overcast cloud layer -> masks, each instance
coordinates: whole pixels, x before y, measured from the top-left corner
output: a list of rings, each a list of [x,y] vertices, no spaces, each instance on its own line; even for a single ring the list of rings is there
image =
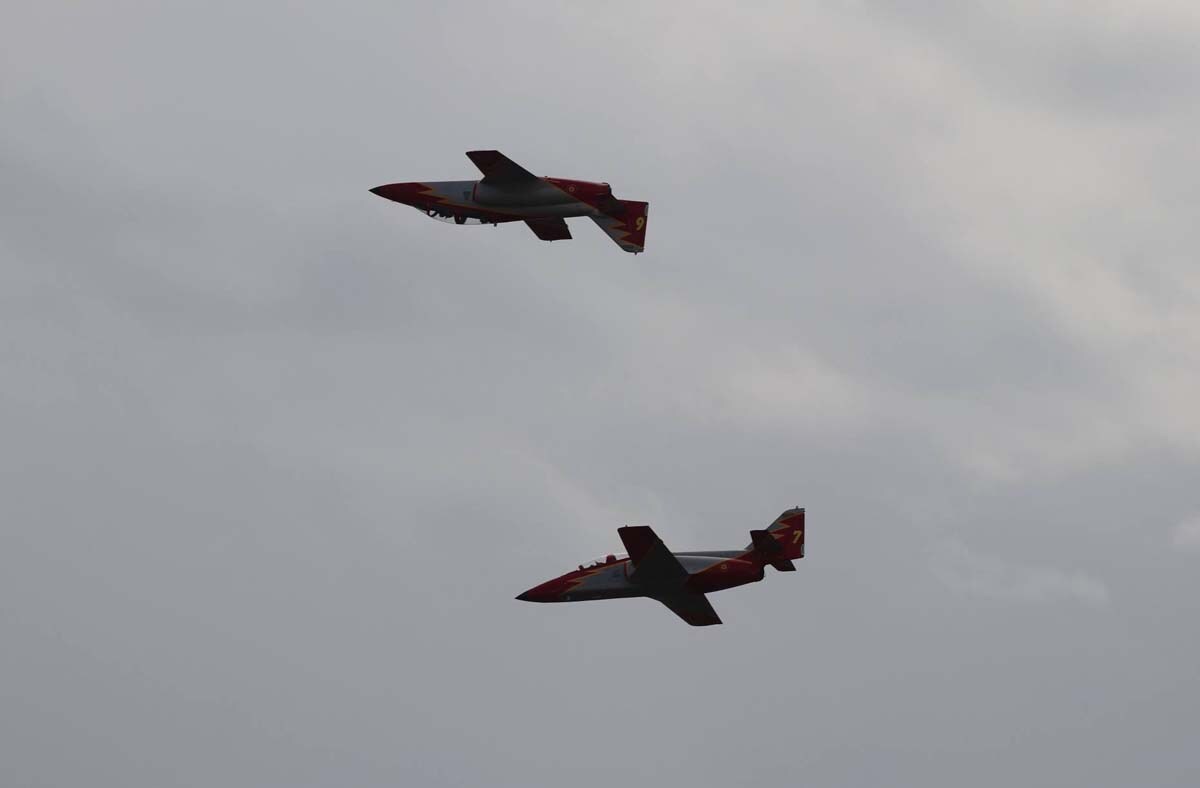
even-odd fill
[[[1200,223],[1200,17],[1193,3],[928,3],[915,13],[886,4],[504,3],[249,3],[4,3],[0,21],[0,784],[7,786],[735,786],[1191,786],[1200,781],[1200,627]],[[693,630],[648,600],[549,606],[514,602],[517,592],[619,546],[617,525],[650,522],[672,548],[734,548],[792,504],[809,508],[808,554],[795,573],[712,597],[726,626]],[[496,147],[541,175],[611,181],[618,196],[652,202],[646,255],[627,256],[587,220],[572,221],[573,241],[546,245],[521,226],[455,228],[368,194],[382,182],[476,177],[464,150]]]

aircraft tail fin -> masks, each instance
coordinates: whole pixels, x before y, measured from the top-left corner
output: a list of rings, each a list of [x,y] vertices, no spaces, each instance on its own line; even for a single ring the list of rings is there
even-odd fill
[[[755,553],[763,563],[771,565],[780,571],[794,571],[793,559],[804,558],[805,526],[805,511],[802,507],[785,511],[765,530],[750,530],[752,541],[745,549]]]
[[[648,221],[648,202],[621,200],[612,200],[603,215],[589,217],[624,250],[635,254],[644,251],[646,228]]]

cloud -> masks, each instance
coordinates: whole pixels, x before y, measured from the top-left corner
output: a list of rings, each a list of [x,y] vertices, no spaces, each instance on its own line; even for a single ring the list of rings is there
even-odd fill
[[[1176,548],[1190,550],[1200,549],[1200,514],[1186,520],[1177,525],[1173,532],[1172,541]]]
[[[1084,573],[1045,566],[1014,563],[1000,558],[975,551],[959,540],[949,539],[936,544],[931,551],[931,567],[936,577],[949,588],[961,594],[995,600],[1022,603],[1042,603],[1066,600],[1094,606],[1108,604],[1109,593],[1105,583]]]
[[[17,4],[0,32],[0,434],[0,624],[6,637],[3,782],[98,785],[557,785],[746,783],[745,752],[761,784],[805,774],[819,785],[1187,784],[1200,691],[1191,680],[1200,636],[1190,624],[1200,576],[1131,530],[1193,511],[1200,462],[1200,295],[1194,142],[1200,135],[1195,4],[933,3],[897,12],[884,3],[351,3],[45,3]],[[797,571],[713,598],[727,626],[695,633],[649,603],[521,606],[511,596],[591,555],[618,550],[617,525],[649,522],[673,548],[732,548],[791,504],[808,506],[810,552]],[[388,180],[475,177],[462,151],[495,146],[538,173],[611,181],[618,195],[653,203],[647,254],[625,256],[589,222],[572,220],[573,241],[542,245],[524,227],[458,228],[429,221],[365,191]],[[1191,519],[1166,537],[1194,550]]]

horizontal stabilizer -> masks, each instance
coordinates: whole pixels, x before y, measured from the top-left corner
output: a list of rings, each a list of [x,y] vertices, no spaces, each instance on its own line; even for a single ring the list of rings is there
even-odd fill
[[[805,532],[805,511],[802,507],[784,511],[765,531],[751,531],[752,544],[746,547],[746,551],[753,551],[766,558],[768,563],[773,563],[775,558],[796,559],[804,557]],[[767,544],[767,539],[775,544],[780,550],[776,550]]]
[[[772,566],[778,571],[796,571],[795,565],[785,554],[785,547],[767,530],[751,530],[752,546],[754,552],[761,561]]]
[[[772,537],[768,530],[751,530],[750,534],[752,538],[752,545],[757,552],[765,556],[771,556],[781,554],[785,551],[776,539]]]

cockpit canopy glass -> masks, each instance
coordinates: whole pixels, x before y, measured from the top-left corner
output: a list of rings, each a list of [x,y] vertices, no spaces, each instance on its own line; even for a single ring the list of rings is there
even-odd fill
[[[623,554],[610,554],[579,565],[581,569],[585,569],[608,564],[612,564],[626,559],[630,556]]]

